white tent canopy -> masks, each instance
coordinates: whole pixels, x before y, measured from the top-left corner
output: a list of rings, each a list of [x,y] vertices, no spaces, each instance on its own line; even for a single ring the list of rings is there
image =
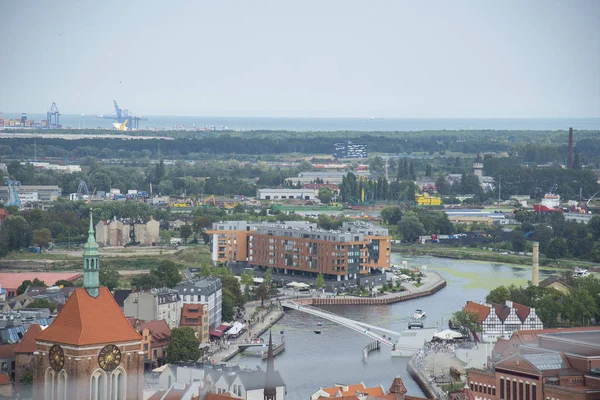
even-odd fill
[[[444,340],[448,340],[462,338],[462,334],[458,332],[448,329],[435,333],[433,336],[440,339]]]
[[[239,333],[244,327],[244,325],[238,322],[235,322],[232,327],[231,327],[227,333],[229,335],[235,335]]]
[[[310,285],[303,283],[294,281],[294,282],[289,283],[286,285],[292,287],[297,288],[306,288],[310,287]]]

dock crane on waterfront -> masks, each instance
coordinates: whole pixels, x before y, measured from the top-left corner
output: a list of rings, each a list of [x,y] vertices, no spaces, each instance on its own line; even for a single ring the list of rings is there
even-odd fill
[[[59,118],[60,114],[57,106],[55,102],[53,102],[51,107],[49,111],[47,113],[46,128],[49,129],[56,129],[60,128]]]
[[[121,109],[116,101],[117,100],[113,100],[115,110],[115,114],[111,114],[105,115],[101,114],[97,116],[99,118],[116,120],[120,124],[122,124],[129,120],[129,127],[134,130],[138,130],[139,120],[145,120],[143,117],[136,116],[127,109]]]

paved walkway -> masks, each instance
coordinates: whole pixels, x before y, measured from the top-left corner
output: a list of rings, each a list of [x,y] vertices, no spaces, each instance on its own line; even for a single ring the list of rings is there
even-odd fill
[[[204,356],[204,360],[217,364],[228,360],[240,352],[238,343],[242,343],[251,342],[259,340],[260,335],[270,328],[273,325],[283,316],[283,310],[275,301],[271,303],[265,301],[265,309],[260,310],[255,317],[255,322],[250,324],[250,329],[245,332],[233,341],[222,339],[220,342],[211,344],[210,349]],[[245,307],[244,320],[249,320],[260,305],[260,301],[246,303]],[[269,304],[273,304],[269,310]]]

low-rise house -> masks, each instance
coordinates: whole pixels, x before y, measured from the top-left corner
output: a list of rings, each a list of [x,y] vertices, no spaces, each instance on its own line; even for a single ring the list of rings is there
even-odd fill
[[[240,371],[235,374],[221,374],[215,379],[212,374],[207,375],[209,380],[212,393],[231,393],[239,398],[247,400],[256,399],[263,399],[266,379],[266,371]],[[279,372],[275,372],[276,400],[285,400],[286,386]]]
[[[469,300],[463,310],[476,315],[477,321],[482,327],[481,333],[483,341],[495,341],[500,338],[509,338],[515,332],[521,330],[536,330],[543,329],[543,325],[536,313],[535,309],[507,300],[505,305],[490,303],[485,303],[481,304],[470,301]]]
[[[571,288],[564,280],[557,276],[553,275],[539,282],[539,287],[546,288],[550,287],[559,291],[563,293],[568,294]]]
[[[398,375],[393,381],[390,387],[387,391],[381,386],[367,388],[363,382],[353,385],[349,385],[337,384],[329,388],[321,388],[316,392],[311,395],[310,399],[315,400],[332,398],[343,399],[347,399],[368,400],[372,399],[395,400],[424,400],[424,398],[411,396],[406,396],[407,390],[401,378]]]
[[[15,375],[16,363],[16,359],[15,350],[18,344],[4,344],[0,346],[0,371],[6,372],[12,381],[14,381]]]
[[[24,376],[29,373],[33,374],[32,366],[34,359],[34,354],[37,350],[36,346],[35,337],[42,331],[42,327],[38,324],[31,324],[20,343],[15,347],[15,372],[14,376],[15,388],[17,392],[20,392],[22,388],[22,384],[21,382]]]
[[[142,337],[141,350],[144,354],[145,366],[148,365],[148,369],[153,369],[166,363],[167,349],[171,335],[171,330],[165,320],[159,320],[143,322],[136,319],[132,326],[139,332]],[[130,318],[130,324],[132,321]]]
[[[205,400],[209,399],[206,389],[203,387],[201,382],[196,382],[189,385],[179,383],[175,383],[167,389],[157,391],[148,398],[148,400],[200,400],[202,397]]]
[[[204,304],[184,304],[182,308],[180,326],[188,326],[195,330],[200,343],[209,343],[209,318],[207,308]]]
[[[159,242],[159,237],[160,223],[151,217],[147,222],[137,219],[124,219],[120,220],[115,218],[111,220],[100,220],[96,225],[95,230],[97,243],[102,246],[123,246],[129,243],[138,243],[143,246],[150,246]]]
[[[181,306],[179,300],[178,291],[167,288],[160,288],[147,291],[133,292],[125,299],[123,308],[124,314],[128,317],[133,317],[144,321],[165,320],[171,329],[178,326],[180,319]]]

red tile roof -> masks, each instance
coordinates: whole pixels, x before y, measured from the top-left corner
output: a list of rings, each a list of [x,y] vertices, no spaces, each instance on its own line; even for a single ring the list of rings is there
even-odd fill
[[[347,385],[321,389],[323,391],[329,394],[331,398],[344,398],[348,396],[366,395],[371,396],[383,396],[385,393],[381,387],[366,388],[364,383],[353,385]]]
[[[480,304],[470,301],[469,300],[463,310],[478,315],[478,322],[481,323],[486,319],[489,314],[490,310],[490,308],[484,305]]]
[[[31,324],[28,329],[23,338],[16,348],[14,353],[32,353],[37,350],[36,345],[35,337],[42,331],[40,324]]]
[[[87,293],[86,289],[82,288],[76,289],[67,301],[53,323],[36,337],[36,341],[45,341],[79,346],[84,345],[138,341],[142,339],[138,332],[132,327],[109,291],[106,287],[100,287],[98,297],[94,298]]]
[[[184,304],[182,308],[180,325],[191,326],[202,326],[202,321],[204,309],[204,304]]]
[[[521,321],[521,322],[525,322],[528,317],[530,313],[530,307],[516,303],[513,302],[513,308],[515,308],[518,316]]]
[[[178,389],[172,388],[165,390],[160,390],[153,394],[148,400],[180,400],[189,388],[189,385],[186,385],[184,389]]]
[[[2,288],[11,289],[18,288],[24,280],[29,280],[33,281],[36,278],[45,282],[48,286],[53,285],[56,281],[61,280],[74,281],[82,275],[80,272],[70,272],[66,273],[54,272],[39,273],[34,272],[30,273],[0,273],[0,284]]]
[[[10,380],[7,373],[4,373],[0,374],[0,385],[11,384]]]
[[[233,398],[230,393],[212,394],[213,393],[209,394],[205,397],[205,400],[225,400]]]
[[[159,346],[163,346],[169,339],[171,335],[171,330],[167,324],[165,320],[154,320],[142,323],[141,323],[139,327],[139,332],[142,333],[145,329],[149,330],[152,337],[152,347]]]
[[[15,350],[18,345],[19,344],[2,344],[4,345],[0,345],[0,359],[6,359],[15,358]]]

